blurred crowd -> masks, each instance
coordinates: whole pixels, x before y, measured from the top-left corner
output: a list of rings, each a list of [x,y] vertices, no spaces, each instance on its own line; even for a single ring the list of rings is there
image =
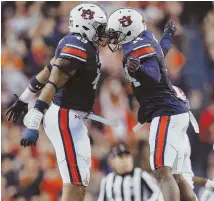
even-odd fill
[[[1,150],[2,166],[1,182],[2,186],[2,201],[58,201],[61,194],[62,183],[57,166],[53,147],[41,127],[41,133],[36,148],[20,148],[20,140],[25,128],[21,125],[15,125],[8,122],[4,114],[6,110],[14,101],[13,94],[21,95],[31,78],[37,74],[48,62],[53,55],[59,40],[68,33],[68,21],[69,11],[80,2],[13,2],[3,1],[1,13],[2,18],[1,25],[2,44],[1,49],[2,94],[1,117],[2,146]],[[166,62],[173,84],[183,89],[189,99],[192,110],[200,125],[200,136],[196,135],[190,126],[188,133],[192,147],[192,163],[194,172],[199,176],[214,178],[214,154],[212,147],[214,140],[214,10],[212,2],[140,2],[122,1],[120,2],[95,2],[106,10],[108,14],[119,7],[133,7],[138,9],[144,16],[147,23],[147,28],[153,31],[157,39],[160,39],[164,28],[169,19],[173,19],[178,29],[174,38],[173,47],[166,57]],[[92,159],[91,178],[86,197],[86,201],[95,201],[97,197],[101,178],[112,169],[107,155],[112,145],[120,141],[124,141],[131,147],[135,160],[135,165],[149,171],[148,158],[148,137],[149,125],[144,126],[137,134],[133,133],[132,128],[137,122],[136,116],[139,105],[133,95],[130,85],[123,73],[120,53],[113,54],[106,48],[101,49],[102,72],[98,89],[98,95],[94,107],[94,112],[111,120],[117,120],[120,126],[114,129],[96,122],[87,122],[92,146]],[[195,189],[200,194],[204,189]]]

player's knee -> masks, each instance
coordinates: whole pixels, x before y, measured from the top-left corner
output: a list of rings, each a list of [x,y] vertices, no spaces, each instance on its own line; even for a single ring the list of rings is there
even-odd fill
[[[159,168],[154,170],[153,172],[156,179],[159,183],[162,181],[167,181],[173,178],[172,175],[172,171],[170,167],[169,167],[163,166],[165,167],[161,167]]]

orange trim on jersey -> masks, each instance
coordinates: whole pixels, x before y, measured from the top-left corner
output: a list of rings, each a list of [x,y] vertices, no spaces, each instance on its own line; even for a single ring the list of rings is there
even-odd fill
[[[75,184],[81,184],[81,180],[78,169],[77,164],[75,153],[75,149],[72,141],[72,137],[70,133],[69,127],[68,116],[68,110],[64,108],[61,108],[60,111],[60,126],[61,130],[66,153],[67,155],[67,163],[70,173],[71,171],[72,180],[71,182]]]
[[[87,58],[87,55],[85,51],[78,49],[70,47],[65,47],[62,49],[62,53],[65,53],[74,55],[82,58],[85,59]]]
[[[157,141],[155,153],[155,168],[158,168],[164,166],[163,161],[164,161],[163,159],[164,155],[164,151],[163,151],[165,147],[165,138],[167,134],[167,128],[169,117],[167,116],[161,116],[163,117],[159,117],[161,118],[158,132],[156,136],[157,137]]]
[[[155,51],[153,47],[143,47],[141,48],[136,50],[132,52],[132,55],[140,57],[138,56],[142,56],[148,54],[156,52]]]

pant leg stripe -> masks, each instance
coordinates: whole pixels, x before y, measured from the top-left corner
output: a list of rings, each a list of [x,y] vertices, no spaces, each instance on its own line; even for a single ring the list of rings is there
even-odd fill
[[[72,138],[70,134],[70,130],[68,126],[69,125],[68,112],[70,111],[66,110],[68,109],[62,108],[60,110],[60,125],[62,136],[63,142],[64,140],[65,149],[67,157],[66,158],[68,164],[70,175],[71,173],[72,183],[77,184],[81,184],[79,178],[79,176],[77,170],[77,164],[75,159],[75,155],[73,143]]]
[[[155,144],[154,157],[154,165],[155,169],[157,166],[156,162],[156,158],[157,150],[156,152],[157,148],[158,140],[158,135],[160,127],[161,117],[159,117],[158,125],[156,135]]]
[[[167,121],[166,131],[164,139],[164,144],[162,156],[163,156],[162,159],[162,165],[164,165],[165,149],[167,140],[168,132],[169,125],[171,117],[169,116],[168,120]]]
[[[68,118],[67,125],[68,130],[70,139],[72,146],[73,153],[74,157],[75,165],[74,169],[75,167],[75,172],[77,175],[78,180],[77,184],[82,184],[82,181],[80,173],[78,166],[76,155],[76,153],[74,143],[71,132],[69,126],[69,111],[67,111]]]
[[[160,123],[159,129],[156,138],[157,136],[157,142],[155,152],[156,152],[155,157],[155,168],[158,168],[163,166],[165,164],[161,163],[163,162],[163,157],[164,141],[166,133],[167,124],[169,117],[167,116],[161,116],[163,117],[159,117],[161,118]]]
[[[59,122],[58,123],[61,136],[61,137],[63,144],[64,151],[66,159],[66,164],[67,162],[68,170],[71,184],[72,183],[73,183],[72,173],[71,175],[71,173],[69,164],[68,159],[68,154],[66,150],[65,141],[64,136],[62,132],[62,125],[61,120],[62,122],[61,112],[61,108],[58,113],[58,120]]]

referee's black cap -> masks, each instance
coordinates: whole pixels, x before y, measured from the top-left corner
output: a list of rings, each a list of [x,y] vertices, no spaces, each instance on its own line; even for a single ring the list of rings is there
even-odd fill
[[[119,144],[113,147],[111,153],[111,154],[113,157],[120,156],[122,154],[127,153],[125,154],[130,154],[131,153],[129,148],[126,144],[122,143],[119,143]]]

